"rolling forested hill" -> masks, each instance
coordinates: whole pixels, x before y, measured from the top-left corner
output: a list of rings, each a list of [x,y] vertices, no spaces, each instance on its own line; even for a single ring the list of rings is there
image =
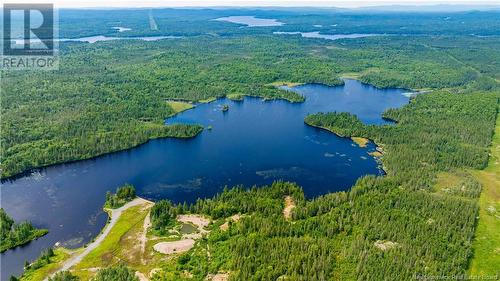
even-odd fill
[[[2,178],[11,177],[38,167],[91,157],[136,146],[156,137],[195,137],[203,128],[197,125],[164,126],[164,119],[176,112],[166,101],[180,100],[193,102],[235,94],[302,102],[305,97],[272,86],[276,82],[343,84],[341,77],[352,77],[379,87],[398,87],[422,91],[406,107],[385,111],[384,116],[397,124],[378,126],[363,124],[356,116],[345,113],[321,113],[307,116],[305,122],[343,136],[366,137],[378,144],[383,152],[381,161],[388,175],[363,177],[348,191],[329,194],[306,200],[300,187],[293,183],[278,182],[261,188],[234,187],[210,199],[201,199],[191,206],[161,203],[156,212],[167,217],[189,213],[202,214],[212,219],[211,232],[198,241],[193,249],[161,264],[155,280],[205,279],[208,274],[227,271],[234,280],[408,280],[467,274],[474,253],[473,242],[479,214],[479,199],[482,188],[473,171],[487,168],[500,97],[500,14],[496,12],[427,13],[381,13],[367,14],[329,10],[209,10],[160,9],[154,10],[98,11],[61,10],[61,37],[72,38],[97,35],[118,36],[172,35],[178,37],[159,41],[117,40],[92,43],[60,42],[60,70],[52,72],[2,72],[1,134]],[[248,14],[276,19],[286,24],[281,26],[252,28],[214,20],[223,16]],[[375,33],[381,36],[352,39],[328,40],[272,33],[296,31],[325,33]],[[284,217],[285,198],[292,198],[295,207]],[[229,224],[225,230],[219,227],[235,214],[241,216],[241,221]],[[118,23],[133,30],[121,33],[112,28]]]
[[[171,128],[163,126],[163,120],[174,112],[164,103],[168,98],[194,101],[231,94],[241,94],[300,101],[304,98],[296,94],[275,88],[268,83],[279,81],[302,82],[316,82],[336,85],[343,82],[338,78],[347,73],[379,87],[400,87],[420,89],[458,88],[470,90],[490,90],[498,88],[500,53],[494,48],[500,44],[500,38],[454,37],[392,36],[337,40],[309,39],[274,35],[226,36],[202,35],[198,36],[149,42],[133,40],[86,43],[61,43],[60,70],[55,72],[3,73],[2,82],[2,177],[8,177],[35,167],[96,156],[101,154],[131,147],[157,137],[176,136],[192,136],[196,128]]]

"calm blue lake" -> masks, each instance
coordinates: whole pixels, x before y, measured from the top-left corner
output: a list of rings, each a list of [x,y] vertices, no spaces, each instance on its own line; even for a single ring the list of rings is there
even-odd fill
[[[197,123],[213,127],[192,139],[164,139],[154,140],[136,148],[88,160],[53,166],[35,171],[31,175],[3,183],[1,187],[1,205],[16,220],[30,220],[38,227],[49,228],[49,234],[23,247],[8,251],[1,255],[1,279],[6,281],[11,274],[20,274],[25,260],[34,260],[42,250],[59,242],[68,247],[77,247],[87,242],[97,235],[107,221],[102,209],[106,191],[114,191],[118,186],[128,183],[135,185],[139,195],[152,200],[167,198],[176,202],[191,201],[213,195],[226,186],[242,184],[247,186],[268,184],[276,180],[294,181],[303,186],[306,196],[311,197],[331,192],[349,189],[360,176],[371,174],[378,175],[382,173],[377,163],[368,153],[376,148],[371,144],[366,148],[360,148],[349,139],[338,137],[326,131],[304,125],[303,119],[307,114],[319,112],[344,111],[356,114],[364,122],[374,124],[386,123],[380,116],[384,110],[403,106],[409,101],[402,89],[378,89],[353,80],[346,80],[345,86],[333,87],[315,84],[304,85],[289,89],[305,95],[305,103],[291,103],[284,101],[266,101],[256,98],[246,98],[241,103],[223,99],[207,104],[201,104],[170,119],[165,123]],[[221,107],[226,104],[230,106],[228,112],[222,112]]]
[[[230,16],[228,17],[224,17],[215,19],[215,20],[220,21],[228,22],[238,24],[245,25],[249,27],[259,27],[276,26],[280,26],[284,24],[284,23],[277,21],[279,20],[273,19],[257,18],[253,16]]]
[[[315,32],[273,32],[273,34],[282,35],[301,35],[301,37],[308,38],[319,38],[329,40],[350,39],[378,36],[387,36],[384,34],[323,34],[317,31],[313,31]]]

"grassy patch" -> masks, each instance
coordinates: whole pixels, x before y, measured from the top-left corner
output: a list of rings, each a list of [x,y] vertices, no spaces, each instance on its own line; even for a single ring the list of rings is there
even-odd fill
[[[209,103],[214,101],[217,99],[214,97],[209,98],[200,100],[198,101],[201,103]]]
[[[190,103],[178,101],[167,101],[168,106],[174,111],[174,114],[176,114],[189,109],[193,108],[195,106]]]
[[[359,79],[360,75],[360,73],[354,72],[346,72],[348,73],[344,73],[340,76],[343,78],[350,79]]]
[[[442,191],[443,189],[447,189],[458,185],[462,181],[462,177],[461,177],[455,173],[447,172],[440,172],[442,173],[438,173],[436,182],[435,187],[436,191]]]
[[[371,152],[368,154],[374,157],[381,157],[384,155],[380,152],[378,151],[375,151]]]
[[[135,228],[142,228],[144,219],[150,209],[145,207],[142,205],[132,207],[124,211],[115,225],[101,244],[87,255],[80,263],[75,266],[76,272],[79,276],[79,271],[99,267],[106,267],[122,259],[121,254],[131,245],[123,238]],[[137,258],[141,258],[138,255]]]
[[[491,154],[488,167],[485,170],[473,172],[477,179],[482,184],[483,188],[479,201],[480,206],[479,217],[479,221],[473,246],[474,250],[474,257],[471,264],[470,271],[470,275],[481,276],[493,275],[498,274],[500,259],[500,166],[499,162],[500,156],[500,116],[498,114],[494,138],[492,143]]]
[[[154,244],[167,240],[168,238],[152,238],[145,239],[144,228],[144,222],[150,211],[151,205],[138,205],[130,208],[124,211],[115,225],[101,244],[91,252],[78,264],[75,267],[74,273],[83,280],[88,280],[95,274],[96,268],[101,268],[110,266],[120,262],[126,264],[127,266],[148,276],[153,269],[161,267],[167,258],[166,256],[156,252],[152,249]],[[177,240],[177,237],[172,240]]]
[[[267,84],[269,86],[273,86],[277,87],[282,86],[293,87],[305,84],[303,83],[296,82],[282,81],[277,81]]]
[[[359,147],[366,147],[369,142],[370,141],[366,138],[360,137],[351,137],[352,141],[356,143]]]
[[[231,94],[229,94],[228,93],[227,98],[234,101],[243,101],[244,95],[239,93],[235,93]]]
[[[24,272],[20,279],[20,280],[25,281],[39,281],[43,280],[48,276],[53,273],[61,266],[63,261],[69,258],[70,255],[67,249],[62,248],[58,248],[54,250],[54,256],[50,258],[50,263],[46,264],[43,266],[35,270],[28,270]]]

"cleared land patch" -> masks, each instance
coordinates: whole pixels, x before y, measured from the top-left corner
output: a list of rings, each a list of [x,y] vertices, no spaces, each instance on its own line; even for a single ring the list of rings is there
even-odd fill
[[[445,190],[450,187],[458,185],[462,181],[462,177],[456,174],[446,172],[442,172],[438,174],[435,187],[437,191]]]
[[[171,254],[180,253],[185,252],[189,250],[194,246],[195,242],[195,240],[191,239],[184,239],[177,241],[165,242],[161,242],[154,245],[154,250],[155,250],[160,253],[168,255]]]
[[[496,126],[491,149],[491,153],[488,166],[485,170],[479,171],[475,171],[474,174],[477,179],[482,185],[482,190],[479,201],[480,210],[479,211],[479,220],[476,231],[475,240],[473,244],[474,254],[470,268],[470,276],[492,276],[499,273],[500,257],[500,165],[499,161],[500,157],[500,115],[497,115]]]
[[[371,152],[368,154],[374,157],[381,157],[383,154],[382,153],[378,151],[373,151],[375,152]]]
[[[178,221],[185,223],[190,223],[197,226],[199,231],[201,232],[206,231],[205,228],[209,225],[210,221],[210,220],[200,215],[193,214],[190,214],[186,215],[179,215],[177,218]]]
[[[386,241],[378,240],[374,243],[374,246],[383,251],[386,251],[396,247],[399,245],[398,243],[390,241]]]
[[[292,197],[290,196],[286,196],[285,199],[285,207],[283,211],[283,216],[284,214],[285,219],[291,219],[293,209],[296,207],[295,203]]]
[[[281,81],[278,81],[267,84],[267,85],[277,87],[281,86],[294,87],[299,86],[305,84],[303,83],[297,82]]]
[[[155,256],[142,251],[144,250],[141,240],[143,236],[145,221],[151,207],[152,203],[142,199],[135,199],[140,200],[137,204],[125,209],[117,219],[116,223],[112,227],[108,234],[103,238],[101,242],[77,263],[71,270],[83,280],[90,278],[95,272],[94,268],[100,268],[109,266],[117,262],[124,262],[128,265],[132,266],[143,273],[149,273],[149,261]],[[145,266],[145,270],[141,270]]]
[[[241,218],[242,217],[238,214],[232,216],[225,220],[227,221],[221,225],[220,226],[219,228],[224,231],[228,230],[229,228],[229,222],[238,222]]]
[[[366,138],[360,137],[351,137],[352,141],[356,143],[358,146],[363,148],[366,147],[369,142],[370,141]]]
[[[190,109],[194,107],[194,105],[190,103],[178,101],[167,101],[167,104],[171,107],[174,112],[174,114],[176,114],[186,110]]]
[[[228,93],[227,98],[234,101],[243,101],[244,97],[244,95],[239,93],[234,93],[233,94],[229,94]]]
[[[229,273],[225,273],[224,272],[220,273],[214,274],[209,274],[206,278],[206,280],[217,281],[225,281],[229,280]]]

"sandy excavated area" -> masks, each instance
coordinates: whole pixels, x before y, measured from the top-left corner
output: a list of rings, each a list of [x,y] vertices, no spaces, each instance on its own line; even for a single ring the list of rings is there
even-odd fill
[[[177,218],[178,221],[185,223],[189,223],[193,224],[197,226],[200,232],[205,231],[207,231],[203,229],[208,226],[210,222],[210,220],[200,215],[192,214],[188,214],[190,215],[179,215]]]
[[[190,223],[196,226],[199,232],[200,233],[196,233],[183,235],[183,239],[178,241],[164,242],[157,243],[153,247],[155,251],[165,254],[181,253],[189,250],[195,245],[195,240],[201,238],[203,234],[210,232],[204,228],[210,224],[210,220],[200,215],[192,214],[188,215],[179,215],[176,219],[180,222],[186,223]]]
[[[180,253],[185,252],[191,249],[194,245],[195,244],[195,240],[191,239],[183,239],[183,240],[167,242],[162,242],[158,243],[153,246],[154,250],[163,254],[167,254]]]
[[[296,206],[294,200],[293,202],[293,198],[290,196],[286,196],[285,199],[285,207],[283,211],[283,216],[284,214],[285,219],[291,219],[292,211]]]
[[[225,281],[229,280],[229,274],[227,273],[218,273],[214,275],[212,274],[207,275],[207,278],[206,276],[205,280],[216,281]]]
[[[188,223],[192,224],[196,226],[198,230],[198,233],[194,233],[188,234],[183,235],[183,238],[188,239],[199,239],[205,234],[209,233],[210,232],[204,228],[209,225],[210,221],[210,220],[200,215],[194,214],[190,214],[186,215],[178,215],[177,220],[184,223]]]
[[[220,225],[220,226],[219,228],[224,231],[227,231],[229,228],[229,223],[227,222],[223,223],[225,224]]]

